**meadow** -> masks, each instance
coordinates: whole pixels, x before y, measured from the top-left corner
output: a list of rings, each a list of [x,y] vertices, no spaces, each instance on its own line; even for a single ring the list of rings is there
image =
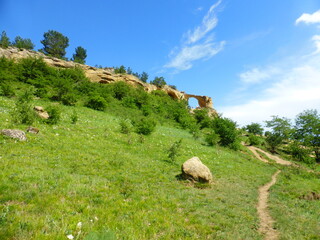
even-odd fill
[[[266,164],[256,159],[245,150],[237,151],[219,146],[208,146],[203,138],[196,139],[186,130],[177,125],[164,121],[158,125],[152,134],[145,136],[132,132],[125,134],[121,132],[120,124],[125,115],[112,110],[98,111],[81,106],[67,106],[40,99],[33,99],[31,104],[46,107],[53,105],[58,106],[61,112],[61,120],[56,124],[52,125],[37,121],[32,125],[40,130],[38,134],[27,133],[28,140],[24,143],[0,135],[0,239],[67,239],[72,236],[76,239],[239,239],[264,239],[258,232],[259,222],[256,207],[259,187],[269,181],[273,173],[279,168],[283,168],[277,183],[271,190],[270,206],[272,215],[280,232],[281,239],[320,239],[320,201],[309,201],[299,197],[312,191],[320,192],[320,181],[319,176],[302,170],[286,169],[275,164]],[[196,155],[209,167],[213,174],[214,182],[212,186],[191,183],[178,178],[181,163]],[[0,129],[11,128],[25,130],[29,125],[14,123],[10,113],[14,110],[15,98],[0,97]],[[168,150],[173,143],[182,139],[182,144],[175,162],[168,159]],[[77,118],[76,123],[71,117],[76,114]]]

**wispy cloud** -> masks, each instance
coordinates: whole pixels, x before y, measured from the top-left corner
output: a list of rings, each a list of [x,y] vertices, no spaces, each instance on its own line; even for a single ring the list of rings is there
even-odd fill
[[[270,78],[279,72],[279,71],[277,68],[273,67],[268,67],[268,69],[265,69],[263,70],[256,67],[249,70],[239,74],[239,76],[241,80],[242,83],[249,84],[255,84],[260,83]]]
[[[254,122],[258,122],[262,123],[270,118],[270,116],[275,115],[284,116],[290,118],[294,118],[299,113],[306,109],[319,109],[320,103],[320,81],[319,83],[320,75],[320,57],[318,56],[311,58],[308,63],[300,63],[295,67],[287,69],[283,69],[279,74],[275,82],[268,86],[263,91],[256,93],[256,96],[254,100],[250,100],[242,104],[224,107],[220,110],[224,115],[233,119],[241,125],[245,125]]]
[[[194,61],[202,59],[207,60],[214,56],[224,48],[225,41],[215,42],[213,37],[211,33],[213,29],[217,26],[218,20],[216,13],[217,7],[221,4],[222,0],[219,0],[218,2],[211,6],[209,10],[203,19],[201,24],[194,29],[186,32],[183,36],[184,41],[180,47],[176,47],[171,53],[170,56],[171,60],[163,66],[166,68],[173,68],[179,71],[186,70],[191,68]]]
[[[317,11],[311,14],[307,13],[303,13],[296,21],[295,23],[297,24],[301,23],[310,24],[320,23],[320,10]]]
[[[223,107],[219,109],[224,115],[233,119],[241,125],[245,125],[254,122],[262,122],[269,119],[271,115],[277,115],[287,117],[292,119],[299,113],[307,109],[320,109],[320,35],[314,35],[311,39],[314,45],[315,50],[311,53],[302,53],[293,55],[266,66],[255,67],[238,75],[241,83],[248,87],[245,90],[249,97],[241,104],[237,104]],[[301,16],[296,22],[316,22],[314,14],[310,14],[311,18]],[[254,88],[258,83],[262,86],[257,92]]]
[[[190,44],[194,43],[206,36],[206,34],[213,30],[217,25],[218,21],[218,19],[216,15],[215,9],[221,4],[221,0],[215,4],[211,6],[208,12],[204,17],[202,21],[202,24],[198,26],[193,30],[189,30],[186,35],[187,35],[187,43]]]
[[[165,65],[165,67],[170,68],[175,68],[179,70],[187,70],[191,68],[192,66],[192,62],[196,60],[203,59],[208,59],[215,55],[220,51],[223,49],[225,42],[221,42],[217,44],[211,42],[207,42],[209,43],[205,43],[197,45],[187,46],[183,48],[182,49],[171,61],[171,62]]]
[[[312,41],[314,42],[316,49],[313,54],[319,54],[320,52],[320,35],[315,35],[312,37]]]

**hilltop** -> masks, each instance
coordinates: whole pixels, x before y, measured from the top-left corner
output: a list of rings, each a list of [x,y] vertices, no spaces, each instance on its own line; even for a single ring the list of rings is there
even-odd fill
[[[112,83],[116,82],[121,81],[125,82],[133,86],[138,86],[143,88],[146,92],[151,93],[152,91],[159,90],[166,92],[172,99],[184,100],[188,101],[189,98],[193,98],[197,99],[200,108],[207,108],[212,116],[217,114],[217,113],[213,106],[212,98],[207,96],[203,96],[185,93],[177,90],[167,85],[160,87],[155,85],[140,81],[136,76],[128,74],[116,74],[113,68],[98,68],[78,63],[72,61],[68,61],[58,58],[48,56],[40,52],[25,49],[21,48],[9,47],[5,49],[0,47],[0,57],[4,57],[16,60],[27,58],[41,58],[46,63],[50,66],[55,67],[68,69],[77,67],[83,70],[86,77],[92,82],[104,84]]]

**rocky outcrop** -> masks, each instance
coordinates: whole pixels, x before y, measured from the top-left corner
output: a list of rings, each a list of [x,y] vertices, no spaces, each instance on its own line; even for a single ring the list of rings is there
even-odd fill
[[[15,129],[4,129],[0,131],[1,134],[7,136],[11,138],[17,139],[21,141],[26,141],[27,139],[24,131],[19,130]]]
[[[199,182],[210,183],[212,182],[212,175],[208,167],[203,164],[198,157],[193,157],[185,162],[182,166],[182,174],[183,178]]]
[[[47,56],[42,53],[34,51],[10,47],[6,49],[0,48],[0,57],[4,56],[5,57],[17,60],[24,58],[31,57],[39,57],[43,59],[47,64],[54,67],[65,68],[73,68],[77,67],[82,68],[86,76],[90,81],[99,83],[104,84],[120,81],[124,81],[133,86],[138,86],[142,87],[145,91],[150,92],[156,90],[160,90],[166,92],[170,96],[175,99],[182,100],[187,100],[190,98],[194,98],[198,100],[199,106],[201,108],[205,108],[209,109],[209,114],[212,115],[217,114],[213,107],[213,103],[211,97],[206,96],[202,96],[184,93],[172,88],[167,85],[161,88],[151,84],[145,83],[141,81],[136,77],[132,75],[126,74],[115,74],[113,68],[97,68],[86,65]]]

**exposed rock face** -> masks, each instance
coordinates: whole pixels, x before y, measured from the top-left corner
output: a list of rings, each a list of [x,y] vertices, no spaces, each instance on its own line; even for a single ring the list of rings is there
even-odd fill
[[[25,134],[26,133],[20,130],[12,129],[3,129],[2,131],[1,129],[1,134],[15,139],[19,139],[21,141],[26,141],[27,139]]]
[[[211,183],[213,178],[212,179],[212,175],[208,167],[203,164],[198,157],[193,157],[185,162],[182,166],[182,176],[187,179],[190,179],[195,181],[207,183]]]
[[[67,68],[71,68],[78,67],[84,70],[86,76],[90,81],[99,83],[106,84],[118,81],[124,81],[133,86],[141,86],[145,91],[150,92],[156,90],[160,90],[166,92],[170,96],[175,99],[182,100],[187,100],[190,98],[197,98],[200,108],[208,108],[210,116],[217,114],[213,107],[213,103],[211,97],[188,94],[179,91],[172,88],[167,85],[161,88],[151,84],[145,83],[141,81],[136,77],[132,75],[126,74],[115,74],[113,68],[104,68],[104,69],[92,67],[87,65],[76,63],[71,61],[67,61],[52,57],[47,56],[39,52],[10,47],[6,49],[0,48],[0,57],[4,56],[5,57],[18,60],[19,59],[30,57],[41,57],[49,65],[54,67]]]
[[[42,108],[44,107],[39,106],[35,106],[34,109],[40,118],[44,119],[48,119],[49,118],[49,114]]]

